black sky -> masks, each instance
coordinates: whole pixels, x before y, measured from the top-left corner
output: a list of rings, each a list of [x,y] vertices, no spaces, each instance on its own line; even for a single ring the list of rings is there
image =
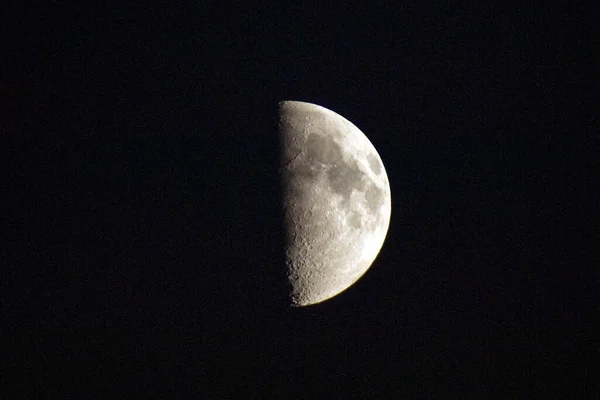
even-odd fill
[[[99,7],[52,5],[15,11],[6,25],[1,86],[7,179],[4,186],[7,241],[1,296],[5,378],[15,389],[6,398],[76,395],[142,397],[193,393],[206,398],[383,398],[386,394],[398,398],[548,398],[567,390],[583,399],[598,390],[598,243],[597,178],[599,82],[598,34],[591,11],[571,5],[501,7],[375,3],[365,7],[297,4],[256,7],[207,6],[189,2],[175,6]],[[277,137],[273,129],[277,102],[286,99],[313,102],[334,110],[357,125],[369,138],[383,158],[392,189],[392,219],[385,244],[369,272],[347,291],[325,303],[300,310],[281,307],[277,285],[281,255],[277,177]]]

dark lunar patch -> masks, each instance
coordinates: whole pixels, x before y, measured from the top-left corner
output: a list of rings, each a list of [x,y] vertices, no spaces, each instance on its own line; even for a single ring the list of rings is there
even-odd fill
[[[362,218],[360,213],[356,212],[352,212],[350,216],[348,218],[348,222],[352,227],[357,228],[357,229],[361,227],[362,223]]]
[[[299,178],[303,180],[315,180],[319,174],[319,168],[312,164],[305,162],[301,162],[296,165],[288,170],[287,173],[292,180]]]
[[[330,136],[326,134],[310,133],[308,136],[306,144],[306,154],[311,159],[326,164],[331,164],[337,162],[342,156],[342,150],[339,144]]]
[[[294,199],[302,198],[302,197],[304,193],[303,189],[300,185],[294,184],[285,184],[284,198],[291,202]]]
[[[342,162],[331,167],[327,172],[327,178],[330,186],[335,193],[342,195],[345,199],[349,199],[353,190],[360,190],[364,185],[364,178],[365,174],[358,168],[356,162],[351,163]]]
[[[286,168],[282,169],[281,174],[282,183],[285,188],[285,196],[291,199],[298,198],[303,198],[306,194],[307,188],[311,186],[318,178],[319,172],[315,167],[309,164],[302,163],[290,168]]]
[[[373,212],[378,211],[383,202],[383,192],[380,188],[373,184],[371,184],[365,192],[365,199],[367,207]]]
[[[379,161],[375,155],[374,154],[370,154],[366,157],[372,170],[375,174],[379,175],[381,172],[381,165]]]

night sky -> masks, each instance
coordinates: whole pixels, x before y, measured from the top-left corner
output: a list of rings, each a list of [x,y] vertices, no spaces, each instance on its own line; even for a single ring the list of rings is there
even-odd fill
[[[7,234],[0,288],[3,398],[104,397],[144,398],[194,395],[203,398],[563,398],[562,391],[587,399],[598,387],[600,344],[597,326],[600,285],[598,216],[599,72],[597,18],[586,8],[558,4],[514,7],[406,4],[375,2],[366,7],[299,4],[249,7],[180,2],[177,6],[69,7],[16,8],[5,25],[1,83],[4,175],[2,215]],[[277,101],[298,100],[319,104],[349,119],[365,133],[383,159],[392,190],[392,217],[386,241],[371,268],[355,285],[331,300],[304,309],[283,307],[280,280],[283,256],[278,180]]]

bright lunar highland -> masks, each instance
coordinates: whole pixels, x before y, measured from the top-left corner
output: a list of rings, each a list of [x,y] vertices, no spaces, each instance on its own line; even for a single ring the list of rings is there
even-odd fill
[[[389,182],[381,158],[369,140],[355,125],[336,113],[318,105],[295,101],[284,101],[279,104],[279,123],[278,127],[282,148],[280,173],[284,190],[283,195],[284,218],[286,237],[286,264],[288,280],[291,285],[291,302],[295,307],[318,303],[337,295],[358,280],[372,264],[381,249],[388,229],[391,213],[391,199]]]

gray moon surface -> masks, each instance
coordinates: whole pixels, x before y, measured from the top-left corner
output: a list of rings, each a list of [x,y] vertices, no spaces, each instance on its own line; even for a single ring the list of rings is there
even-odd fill
[[[290,297],[292,306],[304,306],[319,303],[335,296],[354,284],[369,268],[377,256],[386,237],[391,215],[391,196],[388,178],[379,154],[365,135],[352,123],[340,115],[326,108],[310,103],[295,101],[284,101],[279,104],[279,119],[278,130],[282,147],[280,171],[283,187],[284,220],[286,237],[286,270],[291,289]]]

